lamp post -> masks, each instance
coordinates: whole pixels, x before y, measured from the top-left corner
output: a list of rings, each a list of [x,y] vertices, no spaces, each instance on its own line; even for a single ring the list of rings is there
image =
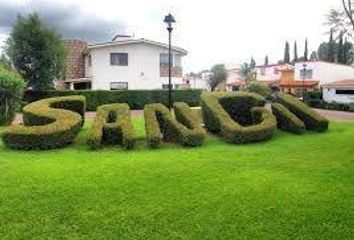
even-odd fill
[[[165,16],[164,21],[167,25],[167,29],[169,34],[169,66],[168,75],[169,79],[168,96],[168,107],[170,112],[172,108],[172,81],[171,77],[172,73],[171,69],[172,61],[172,53],[171,39],[172,29],[173,31],[172,23],[176,23],[174,18],[171,14],[167,14],[169,15]]]
[[[302,97],[304,101],[305,84],[306,72],[307,68],[307,64],[305,62],[303,65],[303,75],[302,90]]]

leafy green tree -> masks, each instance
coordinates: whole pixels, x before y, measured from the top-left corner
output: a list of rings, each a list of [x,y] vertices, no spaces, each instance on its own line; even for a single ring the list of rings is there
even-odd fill
[[[295,40],[294,45],[294,53],[293,64],[295,64],[298,60],[297,44],[297,43]]]
[[[12,71],[7,69],[0,66],[0,126],[7,125],[11,124],[15,116],[15,112],[21,100],[21,96],[24,85],[24,81],[20,75]]]
[[[14,25],[6,46],[6,52],[15,68],[23,77],[27,83],[27,87],[39,90],[51,88],[54,80],[62,77],[65,69],[66,53],[63,40],[59,34],[44,25],[37,14],[31,14],[26,17],[18,17]]]
[[[269,96],[271,93],[271,88],[268,86],[260,82],[256,81],[253,81],[248,84],[246,88],[246,91],[258,94],[265,97]]]
[[[214,91],[217,86],[224,81],[226,81],[228,75],[225,67],[224,64],[216,64],[218,65],[214,65],[211,70],[212,74],[208,80],[208,84],[209,84],[211,91]]]
[[[285,43],[284,56],[283,63],[290,63],[290,49],[289,42],[287,42]]]
[[[255,80],[256,78],[256,74],[255,69],[252,64],[246,63],[246,62],[242,64],[240,70],[240,74],[241,78],[245,81],[246,85],[247,86],[250,82]]]
[[[310,60],[311,61],[317,61],[318,60],[318,56],[316,51],[314,51],[311,53]]]
[[[257,68],[256,67],[256,63],[253,57],[252,56],[250,63],[250,67],[253,69]]]
[[[305,43],[304,58],[305,63],[307,60],[308,62],[308,40],[306,37]]]
[[[11,70],[11,62],[6,58],[4,54],[2,54],[0,58],[0,67],[8,70]]]

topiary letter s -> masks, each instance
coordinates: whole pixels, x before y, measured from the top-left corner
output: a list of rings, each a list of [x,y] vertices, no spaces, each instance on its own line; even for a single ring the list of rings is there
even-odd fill
[[[5,129],[2,135],[2,140],[6,146],[14,149],[31,150],[37,150],[59,148],[67,145],[73,142],[75,137],[83,125],[84,121],[85,107],[85,98],[82,96],[69,96],[67,97],[49,98],[32,103],[23,108],[23,117],[24,125],[14,125]]]

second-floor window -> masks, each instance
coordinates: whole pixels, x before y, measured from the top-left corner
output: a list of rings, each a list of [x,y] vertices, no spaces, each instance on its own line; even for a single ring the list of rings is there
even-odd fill
[[[307,70],[302,69],[301,71],[300,69],[300,76],[303,80],[303,78],[308,79],[312,79],[313,77],[313,70],[311,69],[305,69]]]
[[[111,53],[110,56],[110,61],[111,65],[118,66],[128,66],[128,53]]]
[[[167,53],[161,53],[160,56],[160,65],[163,66],[168,66],[169,64],[169,54]],[[171,57],[172,64],[173,66],[173,57]]]

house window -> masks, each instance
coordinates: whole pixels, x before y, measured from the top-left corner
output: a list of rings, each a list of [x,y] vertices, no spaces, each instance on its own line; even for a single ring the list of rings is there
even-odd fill
[[[179,55],[174,55],[174,67],[181,67],[182,63],[181,65],[181,56]]]
[[[336,90],[336,94],[349,95],[354,95],[354,90]]]
[[[111,82],[110,85],[110,90],[128,90],[128,82]]]
[[[266,68],[261,68],[260,73],[263,77],[266,73]]]
[[[311,69],[305,69],[307,70],[302,69],[301,71],[300,69],[300,76],[303,80],[304,78],[307,79],[312,79],[313,77],[313,70]]]
[[[160,56],[160,65],[164,66],[168,66],[169,64],[169,54],[167,53],[161,53]],[[173,58],[171,58],[172,64],[173,66]]]
[[[110,61],[111,65],[120,66],[128,66],[128,53],[111,53],[110,56]]]

